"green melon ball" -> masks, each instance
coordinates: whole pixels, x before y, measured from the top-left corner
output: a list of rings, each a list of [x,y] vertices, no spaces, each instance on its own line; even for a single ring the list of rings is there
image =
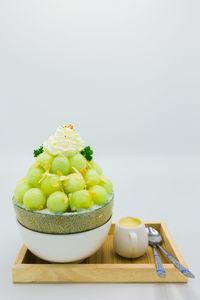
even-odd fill
[[[67,195],[63,192],[58,191],[53,193],[48,197],[47,203],[47,207],[51,212],[58,213],[64,213],[67,209],[69,204]]]
[[[43,168],[45,170],[50,170],[51,166],[51,165],[53,158],[49,153],[45,151],[45,152],[42,153],[38,156],[37,156],[36,160],[38,164],[39,162],[39,166]]]
[[[14,193],[14,201],[21,203],[23,203],[23,197],[26,192],[33,187],[25,180],[21,180],[21,181],[17,183]]]
[[[58,156],[56,157],[55,157],[52,163],[52,172],[56,174],[60,171],[63,175],[68,175],[68,174],[70,170],[70,163],[68,158],[64,156]]]
[[[48,196],[53,193],[57,191],[60,191],[62,187],[61,183],[59,179],[59,176],[55,174],[50,174],[52,175],[48,176],[42,181],[41,186],[42,191]]]
[[[70,206],[72,211],[75,211],[81,209],[89,209],[92,205],[93,204],[91,195],[89,193],[87,190],[79,190],[81,191],[77,191],[72,194],[71,193],[70,200]]]
[[[28,172],[26,177],[29,184],[30,184],[35,187],[39,187],[40,185],[40,183],[39,182],[42,177],[42,176],[44,172],[41,168],[31,167]]]
[[[107,201],[108,197],[108,195],[106,191],[103,187],[99,185],[96,185],[94,186],[89,189],[89,193],[90,193],[95,204],[100,205],[101,205]]]
[[[91,165],[94,170],[95,168],[95,170],[100,176],[102,173],[102,169],[100,165],[96,162],[95,161],[91,161],[90,164]]]
[[[63,182],[63,187],[65,192],[68,193],[72,193],[76,191],[81,190],[85,188],[85,182],[82,176],[76,173],[73,173],[68,175],[68,179],[64,181]]]
[[[86,183],[88,187],[92,187],[91,186],[99,184],[100,180],[100,176],[99,175],[96,171],[92,169],[88,169],[86,173],[84,178],[85,178]]]
[[[73,168],[77,169],[78,171],[82,169],[85,169],[87,165],[87,163],[85,157],[79,153],[77,154],[73,155],[75,156],[70,157],[70,161],[72,172],[75,170]]]
[[[105,177],[103,176],[101,176],[100,179],[100,184],[103,188],[104,187],[108,194],[111,194],[113,190],[113,185],[111,181]]]
[[[37,188],[31,188],[24,194],[23,201],[25,207],[30,210],[40,210],[44,208],[46,200],[46,198],[44,194],[41,189]]]

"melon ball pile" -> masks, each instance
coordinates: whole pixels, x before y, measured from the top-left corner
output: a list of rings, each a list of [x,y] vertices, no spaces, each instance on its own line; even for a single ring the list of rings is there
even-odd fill
[[[24,205],[25,208],[32,211],[47,209],[51,212],[56,213],[72,212],[86,209],[90,209],[95,205],[103,205],[108,199],[108,195],[112,193],[113,189],[112,182],[103,175],[101,166],[90,158],[89,161],[84,155],[84,149],[81,151],[72,155],[62,153],[53,155],[41,146],[41,153],[37,155],[35,163],[31,166],[26,175],[17,185],[14,192],[14,201]]]

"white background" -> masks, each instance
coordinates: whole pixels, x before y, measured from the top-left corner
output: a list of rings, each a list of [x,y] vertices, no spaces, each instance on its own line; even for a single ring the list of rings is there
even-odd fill
[[[199,16],[200,2],[196,0],[139,0],[97,0],[93,1],[69,0],[28,0],[0,0],[0,47],[1,155],[0,159],[1,167],[1,209],[0,284],[4,299],[54,299],[60,297],[96,299],[121,299],[126,296],[137,299],[200,299],[197,283],[199,274],[198,248],[200,231],[198,224],[200,203],[200,83],[200,20]],[[145,221],[165,221],[176,241],[186,261],[197,278],[186,285],[178,284],[82,284],[46,285],[12,285],[11,267],[22,243],[17,231],[11,201],[13,190],[17,181],[26,174],[28,168],[32,161],[32,151],[54,132],[57,126],[69,121],[78,129],[85,140],[94,150],[96,159],[102,164],[105,174],[113,181],[115,188],[114,220],[129,214],[140,217]]]

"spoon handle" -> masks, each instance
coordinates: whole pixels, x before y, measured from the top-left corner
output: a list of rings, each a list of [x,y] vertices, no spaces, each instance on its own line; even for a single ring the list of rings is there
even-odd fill
[[[159,254],[157,252],[155,247],[153,247],[154,258],[155,258],[156,271],[159,277],[164,278],[166,277],[166,273],[162,264]]]
[[[158,244],[159,249],[163,252],[174,265],[184,276],[192,278],[195,278],[195,276],[187,269],[181,264],[171,255],[162,247],[159,245]]]

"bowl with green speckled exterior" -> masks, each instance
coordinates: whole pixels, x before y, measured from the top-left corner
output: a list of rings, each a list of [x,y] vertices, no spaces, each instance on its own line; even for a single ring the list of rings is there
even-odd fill
[[[84,232],[90,230],[94,229],[101,226],[107,222],[111,218],[114,198],[114,194],[113,193],[108,196],[108,200],[104,204],[100,206],[94,206],[90,209],[73,212],[67,212],[60,214],[51,213],[46,209],[35,211],[31,211],[26,209],[22,204],[18,203],[13,200],[13,204],[18,222],[23,226],[33,231],[42,233],[57,234],[67,234]]]

